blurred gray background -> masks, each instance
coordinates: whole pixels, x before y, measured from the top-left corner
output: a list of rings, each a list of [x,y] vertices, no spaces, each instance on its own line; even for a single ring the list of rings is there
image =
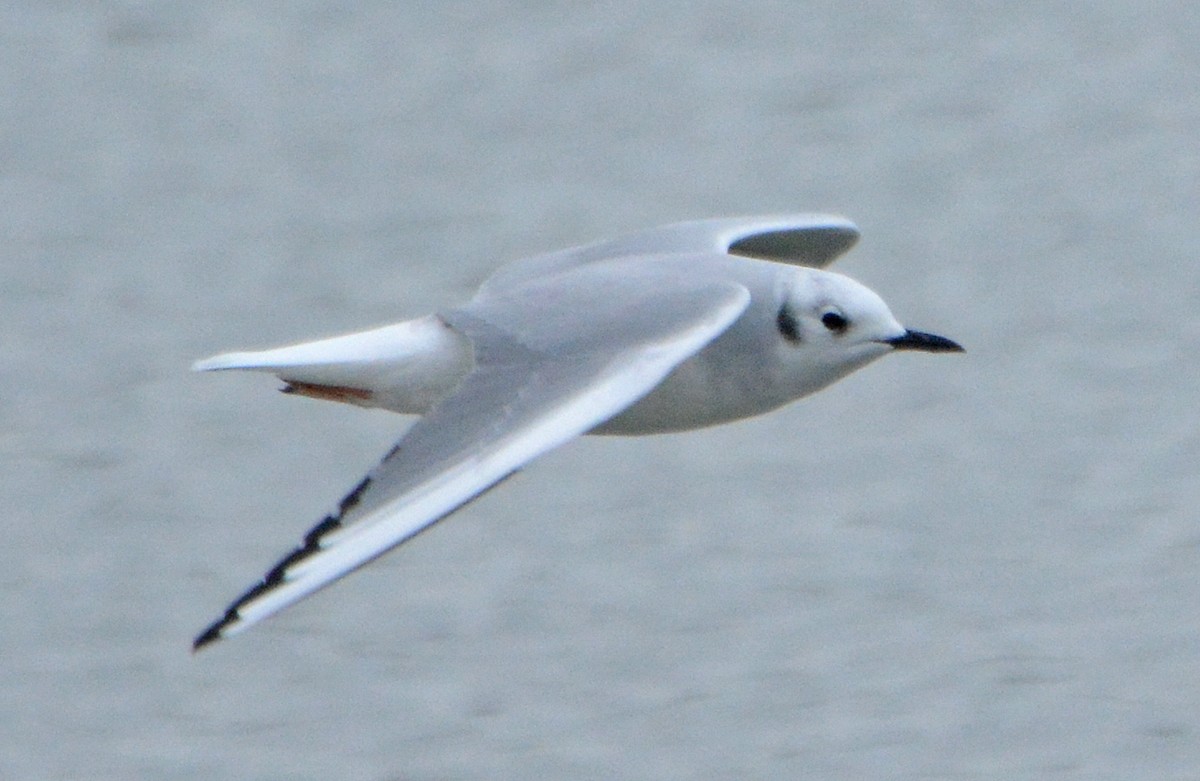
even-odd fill
[[[1200,544],[1195,353],[1199,348],[1200,15],[1191,3],[1116,0],[1096,3],[845,2],[557,3],[10,3],[0,6],[0,493],[5,512],[0,560],[0,777],[15,779],[432,779],[627,778],[1182,779],[1200,776]],[[226,349],[272,346],[412,317],[464,299],[493,268],[511,259],[683,218],[799,210],[839,211],[861,224],[863,242],[836,267],[881,292],[904,323],[960,339],[967,356],[891,356],[825,392],[766,418],[692,434],[574,442],[402,550],[247,634],[192,657],[189,640],[335,503],[405,428],[401,417],[278,395],[270,377],[189,374],[191,360]]]

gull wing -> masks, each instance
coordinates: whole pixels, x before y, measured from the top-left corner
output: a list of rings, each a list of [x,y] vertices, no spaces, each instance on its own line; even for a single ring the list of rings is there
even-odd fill
[[[746,308],[750,297],[747,289],[735,283],[682,281],[620,265],[613,270],[591,267],[526,286],[519,298],[497,299],[441,315],[474,343],[475,365],[456,391],[422,418],[371,473],[285,557],[195,640],[194,649],[248,628],[374,559],[466,504],[535,458],[615,416],[654,388],[671,370],[728,328]]]
[[[711,219],[676,223],[588,245],[536,256],[512,263],[500,269],[488,279],[480,290],[481,297],[574,267],[627,256],[674,253],[716,253],[737,255],[791,264],[821,268],[828,265],[854,245],[860,236],[854,222],[840,216],[810,213],[802,214]]]

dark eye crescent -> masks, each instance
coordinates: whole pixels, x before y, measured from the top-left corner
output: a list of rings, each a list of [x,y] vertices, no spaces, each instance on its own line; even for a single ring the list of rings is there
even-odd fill
[[[822,315],[821,320],[822,324],[830,331],[836,333],[840,333],[846,330],[849,324],[848,320],[842,315],[836,312],[830,311]]]

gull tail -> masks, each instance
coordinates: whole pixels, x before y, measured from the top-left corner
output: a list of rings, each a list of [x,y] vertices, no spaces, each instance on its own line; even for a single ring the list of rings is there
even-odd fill
[[[194,362],[192,369],[201,372],[233,370],[264,371],[275,375],[285,382],[284,392],[315,398],[345,402],[367,407],[378,407],[407,414],[421,414],[453,388],[470,369],[474,358],[470,342],[452,329],[438,316],[422,318],[371,330],[268,350],[225,353]]]

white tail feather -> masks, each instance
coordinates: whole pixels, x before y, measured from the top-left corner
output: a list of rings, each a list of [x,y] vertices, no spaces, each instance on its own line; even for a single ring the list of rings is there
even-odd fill
[[[376,329],[261,351],[229,352],[198,361],[191,366],[194,371],[248,370],[270,372],[286,382],[365,391],[370,400],[365,406],[375,406],[407,414],[423,413],[431,403],[450,391],[472,367],[473,353],[469,340],[454,331],[436,315]]]

